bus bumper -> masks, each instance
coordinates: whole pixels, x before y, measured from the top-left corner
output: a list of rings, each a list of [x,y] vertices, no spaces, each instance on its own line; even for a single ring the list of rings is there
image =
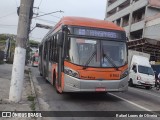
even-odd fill
[[[114,92],[127,91],[128,89],[128,78],[129,80],[128,76],[120,80],[87,80],[75,78],[71,76],[65,74],[64,77],[64,87],[63,92],[99,92],[96,90],[101,90],[101,92],[112,92],[110,91]]]

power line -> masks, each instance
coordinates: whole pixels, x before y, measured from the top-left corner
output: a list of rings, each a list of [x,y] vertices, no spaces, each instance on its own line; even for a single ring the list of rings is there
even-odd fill
[[[7,26],[13,27],[17,27],[17,25],[12,25],[0,24],[0,26],[4,26],[9,27]]]
[[[0,29],[7,29],[8,30],[8,28],[6,27],[0,27]],[[9,29],[15,29],[17,28],[10,27]]]
[[[61,19],[61,17],[53,15],[49,15],[52,16],[56,18]],[[47,14],[44,12],[40,11],[38,12],[42,13]]]
[[[55,13],[60,12],[60,13],[64,11],[59,10],[61,11],[57,11],[49,13],[48,13],[34,17],[33,18],[41,17],[47,15],[49,15]]]
[[[48,20],[37,18],[35,19],[40,20],[45,22],[52,23],[56,24],[58,22]]]
[[[10,13],[6,15],[0,17],[0,19],[6,17],[10,16],[11,15],[15,14],[15,12],[11,12],[13,13]]]
[[[38,8],[39,8],[42,2],[42,0],[41,0],[38,6]]]
[[[18,6],[18,4],[16,0],[15,1],[17,8]]]

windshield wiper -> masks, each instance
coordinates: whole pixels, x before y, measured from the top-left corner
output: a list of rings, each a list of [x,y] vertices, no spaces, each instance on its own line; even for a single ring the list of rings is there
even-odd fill
[[[88,65],[93,58],[96,53],[96,49],[89,58],[86,63],[83,67],[83,69],[86,69]]]
[[[118,68],[114,62],[108,55],[104,54],[103,53],[103,57],[107,59],[112,65],[117,71],[118,69]]]

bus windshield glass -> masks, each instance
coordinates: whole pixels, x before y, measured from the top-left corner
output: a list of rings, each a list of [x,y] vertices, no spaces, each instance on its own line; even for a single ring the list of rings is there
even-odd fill
[[[72,63],[83,66],[98,67],[119,67],[125,65],[127,61],[126,43],[124,42],[111,41],[101,40],[90,39],[80,38],[70,38],[70,47],[69,52],[67,56],[67,59]]]
[[[37,62],[39,61],[39,57],[37,55],[35,58],[36,63]]]

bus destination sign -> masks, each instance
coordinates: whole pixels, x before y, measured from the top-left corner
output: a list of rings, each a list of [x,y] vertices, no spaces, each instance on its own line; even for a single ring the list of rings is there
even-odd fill
[[[104,31],[100,30],[88,29],[78,28],[74,28],[74,34],[77,35],[87,36],[100,37],[107,38],[118,39],[122,39],[122,35],[124,34],[119,33],[121,32],[111,31],[106,31],[108,30]]]

